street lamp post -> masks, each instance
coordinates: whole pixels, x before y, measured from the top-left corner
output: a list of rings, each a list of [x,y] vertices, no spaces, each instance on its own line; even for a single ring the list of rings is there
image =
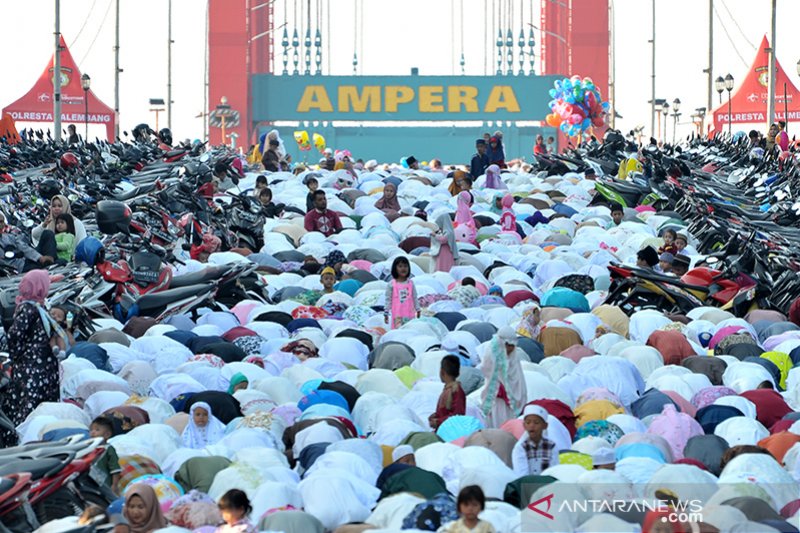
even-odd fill
[[[89,143],[88,134],[88,92],[90,88],[91,84],[91,79],[88,74],[84,73],[81,77],[81,86],[84,92],[85,114],[84,113],[85,131],[84,142]]]
[[[670,103],[664,100],[662,107],[662,113],[664,117],[664,126],[663,141],[666,145],[667,135],[667,117],[669,113]]]
[[[715,84],[715,89],[718,93],[719,97],[719,102],[721,105],[721,95],[722,93],[725,89],[725,80],[720,76],[718,76],[715,81],[714,86]]]
[[[673,111],[673,146],[676,141],[676,132],[677,122],[680,115],[679,110],[680,110],[681,102],[679,98],[675,98],[672,105]]]
[[[734,78],[729,72],[724,79],[725,88],[728,93],[728,131],[731,136],[732,124],[731,93],[734,86]]]

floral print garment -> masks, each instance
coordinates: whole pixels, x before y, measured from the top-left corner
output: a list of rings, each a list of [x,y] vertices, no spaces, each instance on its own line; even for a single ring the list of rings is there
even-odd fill
[[[12,367],[12,383],[9,391],[4,396],[4,412],[16,426],[21,423],[41,402],[59,402],[59,363],[50,345],[50,338],[46,331],[38,309],[34,304],[24,303],[18,309],[13,323],[8,332],[8,344]]]

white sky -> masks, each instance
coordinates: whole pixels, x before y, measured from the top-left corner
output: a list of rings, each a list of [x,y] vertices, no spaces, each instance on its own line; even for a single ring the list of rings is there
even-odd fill
[[[360,52],[361,73],[406,75],[414,65],[425,75],[453,74],[454,54],[460,57],[460,32],[453,38],[451,28],[451,5],[456,5],[455,21],[459,21],[458,7],[463,1],[466,74],[484,74],[484,0],[362,0],[364,7],[363,56]],[[148,98],[166,98],[167,0],[121,0],[121,124],[123,130],[145,120],[155,127],[155,118],[149,111]],[[681,98],[685,122],[696,107],[706,106],[706,81],[708,6],[707,0],[657,0],[657,60],[656,97],[670,100]],[[54,0],[0,0],[5,53],[0,56],[0,70],[4,75],[0,90],[0,108],[14,101],[31,87],[53,53]],[[625,117],[617,125],[625,130],[643,124],[649,134],[650,62],[651,1],[643,0],[616,0],[617,86],[617,110]],[[173,0],[173,132],[177,138],[202,136],[202,119],[195,118],[203,109],[205,0]],[[91,75],[93,92],[113,108],[113,84],[114,0],[62,0],[61,30],[81,70]],[[769,31],[769,0],[716,0],[715,33],[714,77],[730,72],[738,82],[743,78],[763,34]],[[331,74],[352,74],[354,0],[328,0],[337,12],[332,18]],[[800,56],[800,35],[794,26],[800,18],[800,0],[778,0],[777,57],[796,84],[800,85],[795,66]],[[531,4],[534,10],[534,23],[538,26],[538,0],[525,0],[525,21],[529,20]],[[277,66],[280,71],[280,30],[275,33]],[[279,26],[283,21],[283,0],[276,0]],[[691,131],[691,124],[679,126],[678,133]],[[103,127],[97,126],[89,135],[100,135]],[[161,128],[166,124],[166,116],[161,114]],[[489,64],[495,64],[489,49]],[[513,0],[515,11],[521,3]],[[515,25],[515,40],[520,29]]]

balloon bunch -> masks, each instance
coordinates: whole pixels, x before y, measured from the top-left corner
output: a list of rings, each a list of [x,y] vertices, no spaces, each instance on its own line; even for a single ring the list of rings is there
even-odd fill
[[[554,81],[554,88],[550,89],[549,93],[553,100],[548,104],[552,112],[546,116],[546,123],[552,127],[556,127],[569,136],[589,135],[592,127],[601,128],[605,123],[605,116],[609,108],[608,102],[603,102],[600,92],[591,79],[573,76]]]
[[[301,151],[310,151],[312,142],[320,153],[323,153],[326,147],[326,143],[325,138],[321,135],[315,132],[310,138],[307,131],[303,130],[294,132],[294,137]]]

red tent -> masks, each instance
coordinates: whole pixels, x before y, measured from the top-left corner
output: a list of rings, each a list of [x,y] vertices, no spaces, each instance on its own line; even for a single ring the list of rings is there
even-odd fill
[[[769,55],[767,51],[769,45],[766,34],[761,43],[756,56],[748,71],[747,78],[732,92],[731,101],[731,124],[761,124],[761,130],[766,128],[768,89]],[[800,119],[800,93],[776,59],[775,110],[775,120],[784,120],[788,122]],[[728,123],[728,102],[726,101],[713,111],[713,125],[714,131],[722,131]]]
[[[47,67],[27,94],[4,108],[0,116],[8,114],[16,121],[31,122],[54,122],[53,111],[53,102],[54,84],[53,80],[54,60],[53,55]],[[62,107],[61,120],[64,127],[71,122],[79,126],[85,123],[85,95],[80,83],[81,73],[61,36],[61,91]],[[105,124],[109,141],[114,141],[115,123],[115,111],[100,101],[90,89],[88,95],[88,122],[92,124]]]

